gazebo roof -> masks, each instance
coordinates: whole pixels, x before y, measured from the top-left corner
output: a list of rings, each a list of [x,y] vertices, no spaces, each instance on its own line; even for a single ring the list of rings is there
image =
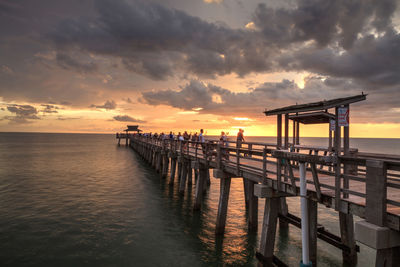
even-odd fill
[[[334,99],[315,102],[305,104],[293,105],[277,109],[269,110],[264,111],[265,115],[267,116],[283,114],[303,112],[316,111],[322,111],[326,110],[330,108],[338,107],[342,105],[345,105],[365,100],[367,95],[365,94],[358,95],[344,98],[338,98]]]
[[[297,122],[305,124],[314,124],[329,123],[330,119],[335,119],[335,115],[327,112],[312,112],[308,113],[303,113],[294,115],[290,115],[289,118],[290,119]]]
[[[142,131],[137,128],[140,126],[136,125],[127,125],[127,129],[123,130],[127,132],[130,131],[135,131],[139,132]]]

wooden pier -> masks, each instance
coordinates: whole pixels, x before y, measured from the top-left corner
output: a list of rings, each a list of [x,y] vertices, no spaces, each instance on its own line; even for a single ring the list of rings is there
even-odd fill
[[[357,262],[358,241],[376,250],[376,266],[399,266],[400,260],[400,156],[379,154],[363,153],[349,147],[349,126],[344,126],[343,143],[342,147],[339,107],[346,107],[349,111],[349,104],[366,99],[364,95],[354,97],[293,106],[276,110],[266,111],[266,115],[277,115],[278,132],[277,143],[261,143],[247,142],[238,148],[234,142],[227,142],[223,146],[217,141],[209,141],[205,143],[154,138],[136,134],[129,136],[129,145],[161,174],[162,178],[169,178],[169,184],[179,182],[179,193],[185,194],[186,185],[193,182],[193,172],[195,185],[193,210],[201,210],[203,195],[210,180],[209,172],[212,168],[214,177],[220,179],[220,195],[215,230],[215,234],[223,234],[226,222],[231,180],[235,178],[243,179],[249,231],[258,231],[258,201],[264,198],[265,204],[260,243],[257,254],[260,266],[269,266],[284,265],[284,259],[278,260],[274,255],[274,247],[277,223],[283,228],[290,224],[300,228],[301,220],[290,213],[286,204],[286,197],[298,197],[300,193],[300,166],[305,166],[307,189],[308,242],[309,246],[308,257],[316,267],[317,239],[322,240],[342,250],[344,264],[354,266]],[[300,123],[328,123],[335,118],[334,139],[330,129],[330,142],[328,147],[299,146]],[[318,215],[317,202],[339,213],[340,237],[331,233],[318,223]],[[293,121],[293,142],[289,143],[289,120]],[[285,135],[282,144],[282,115],[284,115]],[[353,219],[354,214],[364,219],[354,224]],[[327,112],[331,108],[335,109],[335,115]]]

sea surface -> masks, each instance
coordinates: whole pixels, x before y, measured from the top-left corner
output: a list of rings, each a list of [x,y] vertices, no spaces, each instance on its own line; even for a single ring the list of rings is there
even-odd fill
[[[224,237],[215,237],[214,233],[219,193],[219,181],[213,178],[201,212],[192,212],[194,188],[189,188],[184,196],[179,195],[176,183],[172,188],[130,148],[117,145],[114,135],[78,134],[0,133],[0,266],[218,266],[254,266],[258,263],[255,257],[260,234],[264,203],[260,199],[259,208],[259,232],[254,234],[247,233],[242,179],[232,179],[226,230]],[[288,232],[277,229],[276,255],[290,266],[298,266],[301,255],[301,245],[300,230],[291,226]],[[356,139],[351,139],[351,147],[358,147],[360,151],[400,154],[400,139]],[[341,251],[318,239],[318,266],[342,266]],[[319,222],[332,232],[339,233],[337,213],[319,205]],[[359,266],[374,266],[374,251],[360,244]],[[301,144],[327,145],[327,138],[301,138]],[[299,198],[288,198],[289,211],[298,214]],[[274,142],[274,137],[248,137],[247,141]]]

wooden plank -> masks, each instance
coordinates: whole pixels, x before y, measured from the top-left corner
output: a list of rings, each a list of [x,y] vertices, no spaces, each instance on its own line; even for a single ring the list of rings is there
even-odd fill
[[[316,164],[314,163],[312,163],[311,166],[313,180],[315,187],[315,191],[317,195],[317,198],[320,202],[321,198],[321,192],[320,185],[318,177],[318,173],[316,168]]]
[[[200,167],[199,169],[199,173],[198,178],[196,183],[195,194],[195,198],[193,210],[200,210],[202,205],[203,196],[203,192],[204,182],[206,178],[206,171],[207,169],[203,167]]]
[[[335,210],[340,210],[341,190],[340,192],[341,184],[341,163],[339,157],[335,165]],[[336,107],[335,110],[335,152],[338,157],[340,155],[341,147],[341,127],[339,127],[338,118],[339,114],[338,113],[338,107]]]
[[[264,256],[264,257],[272,267],[272,262],[274,250],[278,214],[279,198],[266,198],[265,203],[264,216],[263,220],[262,231],[260,241],[260,246],[259,253]]]
[[[293,190],[293,194],[296,195],[297,195],[297,189],[296,182],[294,177],[292,165],[291,165],[289,160],[287,160],[285,161],[288,169],[289,175],[289,176]]]
[[[173,185],[175,177],[176,163],[176,158],[171,158],[171,166],[170,179],[169,184],[172,185]]]
[[[185,190],[186,185],[187,173],[188,168],[187,167],[188,164],[185,160],[183,163],[182,161],[182,166],[181,177],[179,181],[179,193],[183,194]]]
[[[346,246],[350,248],[349,250],[342,250],[342,254],[343,260],[344,263],[350,266],[355,266],[357,263],[357,253],[356,244],[354,236],[354,228],[353,215],[340,212],[339,213],[340,230],[342,243]]]
[[[317,202],[314,201],[310,199],[307,199],[308,216],[309,226],[309,258],[311,262],[312,260],[312,266],[317,266],[317,238],[318,228],[317,230],[318,224],[317,219],[318,209]]]
[[[288,149],[289,145],[289,114],[285,114],[285,129],[284,127],[285,132],[284,143],[284,148],[287,149]]]
[[[248,188],[247,186],[249,202],[248,207],[249,205],[248,220],[248,230],[254,232],[256,232],[258,227],[258,199],[259,198],[254,195],[254,185],[257,184],[253,181],[247,180]]]
[[[229,197],[230,190],[231,178],[221,178],[220,181],[220,193],[217,218],[215,233],[218,234],[223,234],[225,229],[227,213]]]
[[[383,161],[367,160],[366,164],[367,169],[366,178],[366,213],[366,220],[371,223],[380,226],[386,226],[386,200],[387,196],[386,179],[386,169],[385,165]]]
[[[246,211],[248,211],[249,207],[249,202],[248,185],[248,180],[244,178],[242,178],[243,184],[243,190],[244,194],[245,206]]]

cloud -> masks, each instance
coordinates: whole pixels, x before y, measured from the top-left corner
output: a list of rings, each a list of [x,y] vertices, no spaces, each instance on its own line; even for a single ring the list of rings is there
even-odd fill
[[[274,49],[267,46],[261,36],[245,30],[231,29],[225,25],[210,23],[181,11],[163,6],[154,2],[134,1],[134,6],[122,1],[97,0],[96,7],[98,14],[95,19],[88,21],[89,18],[67,19],[57,25],[56,30],[46,35],[46,39],[51,41],[56,50],[65,55],[69,53],[84,52],[120,58],[126,69],[149,77],[155,80],[162,80],[176,75],[176,72],[186,72],[201,76],[211,77],[235,72],[242,76],[252,71],[265,70],[270,69],[268,57]],[[66,66],[77,64],[72,62]]]
[[[56,59],[59,66],[67,70],[74,70],[78,72],[85,73],[90,73],[94,72],[98,70],[98,66],[93,62],[81,62],[76,59],[72,58],[70,55],[60,52],[56,54]]]
[[[219,4],[225,0],[202,0],[206,3],[215,3]]]
[[[78,63],[68,55],[78,53],[90,53],[118,58],[127,70],[146,76],[154,80],[164,80],[183,73],[208,78],[234,73],[243,76],[253,72],[287,71],[293,69],[308,70],[338,77],[358,78],[357,73],[365,68],[364,60],[375,62],[376,56],[387,57],[384,48],[396,51],[398,34],[393,31],[392,18],[398,3],[394,0],[381,1],[377,0],[353,1],[339,0],[298,0],[292,9],[272,7],[265,4],[259,4],[252,15],[251,30],[230,28],[226,25],[211,23],[181,11],[153,2],[134,0],[132,4],[122,1],[99,0],[94,3],[98,15],[92,18],[84,17],[64,20],[56,26],[56,30],[46,34],[46,39],[50,41],[58,52],[56,57],[61,57],[61,63],[66,68],[74,68],[80,71],[95,69],[92,65]],[[372,54],[367,40],[371,34],[377,35],[375,42],[384,46]],[[342,69],[341,60],[346,58],[351,72],[338,71],[326,72],[326,68]],[[370,66],[378,75],[377,81],[382,82],[386,76],[380,74],[382,66]],[[315,59],[317,53],[322,63]],[[395,54],[393,61],[400,60]]]
[[[391,25],[391,20],[396,9],[397,5],[396,0],[389,0],[385,1],[375,0],[362,0],[358,1],[336,0],[298,0],[295,8],[291,9],[275,8],[271,8],[264,4],[259,4],[254,14],[253,20],[255,25],[260,28],[266,39],[281,46],[285,46],[295,43],[312,40],[316,42],[320,47],[324,47],[336,41],[340,43],[343,48],[347,49],[351,48],[358,35],[366,31],[385,32]]]
[[[63,121],[68,120],[74,120],[81,119],[81,117],[66,117],[60,116],[56,118],[58,119],[57,120]]]
[[[400,122],[400,103],[396,100],[400,98],[400,91],[394,87],[382,90],[378,94],[371,90],[367,90],[349,79],[331,78],[313,76],[305,78],[305,84],[304,89],[299,88],[294,81],[284,80],[275,83],[267,82],[262,84],[255,88],[251,88],[246,92],[241,92],[237,93],[211,84],[206,84],[197,80],[193,80],[176,91],[169,90],[143,92],[140,101],[151,105],[165,105],[189,111],[202,107],[197,111],[201,114],[227,115],[241,117],[260,117],[265,109],[272,109],[295,104],[299,104],[350,96],[365,93],[372,93],[368,96],[368,100],[361,104],[353,106],[359,122]],[[383,115],[372,119],[370,115],[371,110]],[[212,101],[216,94],[221,101]]]
[[[368,86],[370,88],[377,87],[376,90],[381,87],[400,85],[400,66],[398,63],[400,60],[400,35],[390,31],[378,38],[372,35],[368,35],[355,41],[352,48],[341,53],[333,48],[327,48],[316,51],[311,49],[307,49],[293,53],[289,53],[280,59],[283,67],[287,69],[302,70],[307,70],[311,72],[334,77],[343,77],[355,79],[361,84]]]
[[[12,113],[15,113],[15,116],[5,116],[4,119],[9,120],[10,123],[21,124],[31,123],[32,121],[30,120],[36,120],[41,119],[37,116],[38,112],[37,109],[34,107],[30,105],[20,105],[15,104],[7,106],[7,110]]]
[[[46,104],[42,104],[41,106],[45,108],[41,110],[41,112],[46,113],[58,113],[58,111],[56,111],[60,108],[54,105]]]
[[[127,97],[128,98],[122,98],[122,100],[129,104],[133,104],[133,100],[132,102],[131,98]]]
[[[114,100],[108,100],[102,105],[98,105],[92,104],[90,107],[101,109],[112,110],[112,109],[116,109],[117,105]]]
[[[117,121],[124,122],[134,122],[141,123],[145,123],[147,122],[139,119],[136,119],[127,115],[116,115],[118,116],[114,116],[113,119]]]
[[[172,79],[168,81],[210,78],[216,78],[220,75],[236,74],[242,78],[251,73],[298,71],[324,76],[329,81],[346,80],[345,84],[353,86],[351,93],[360,89],[371,92],[379,91],[383,98],[379,103],[389,108],[395,106],[392,102],[393,97],[387,97],[388,92],[396,93],[400,89],[399,66],[399,43],[398,0],[352,0],[294,0],[281,5],[270,1],[256,6],[252,15],[247,15],[244,24],[230,26],[222,22],[212,22],[214,17],[187,5],[179,5],[179,1],[125,1],[99,0],[82,2],[78,0],[64,1],[44,0],[39,4],[28,1],[2,1],[0,12],[0,26],[1,37],[0,51],[8,51],[0,56],[0,96],[7,101],[20,101],[36,103],[59,103],[66,101],[80,107],[115,97],[110,96],[115,92],[145,91],[143,84],[149,81],[139,75],[157,81]],[[193,85],[181,88],[186,98],[176,95],[174,90],[147,92],[141,97],[145,103],[162,104],[191,109],[198,107],[197,102],[205,107],[204,112],[228,113],[246,110],[238,99],[243,98],[253,111],[269,106],[268,100],[284,92],[279,86],[297,87],[291,80],[278,83],[266,83],[245,93],[238,94],[212,85]],[[343,84],[329,85],[319,82],[328,96],[341,92]],[[96,108],[116,109],[116,102],[108,101],[103,105],[91,105]],[[226,10],[234,7],[226,1],[220,5],[201,5]],[[142,80],[139,86],[132,87],[132,79]],[[102,83],[107,74],[112,75],[112,80]],[[260,97],[265,98],[268,105],[262,105]],[[298,101],[302,100],[302,94],[296,93]],[[327,98],[315,90],[316,95]],[[171,4],[182,9],[171,8]],[[279,99],[285,104],[287,99]],[[171,100],[170,95],[174,96],[176,100]]]

